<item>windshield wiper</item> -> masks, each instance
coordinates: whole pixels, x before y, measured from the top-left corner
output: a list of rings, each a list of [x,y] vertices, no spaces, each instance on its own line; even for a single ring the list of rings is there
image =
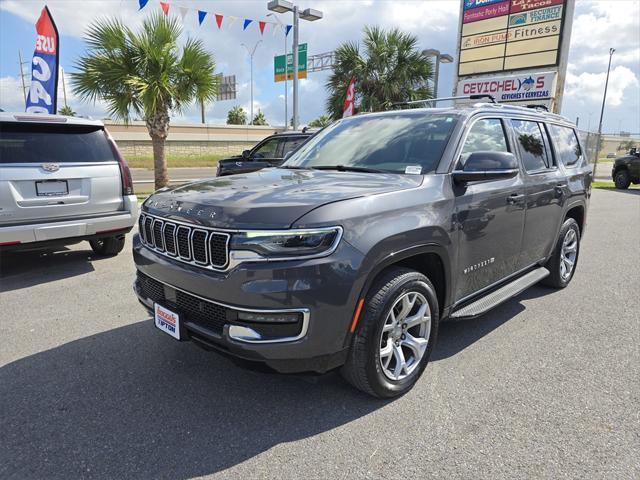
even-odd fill
[[[386,171],[382,170],[363,167],[343,165],[323,165],[319,166],[313,166],[310,168],[318,170],[332,170],[349,172],[349,171],[353,172],[376,173],[387,173]]]
[[[281,166],[277,168],[290,169],[298,170],[302,169],[309,169],[309,167],[296,166],[292,166],[282,165]]]

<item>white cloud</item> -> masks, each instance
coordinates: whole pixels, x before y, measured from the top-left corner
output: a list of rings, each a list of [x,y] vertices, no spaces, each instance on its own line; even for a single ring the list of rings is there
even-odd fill
[[[567,74],[565,92],[566,97],[580,102],[589,103],[597,103],[601,101],[604,89],[606,78],[606,72],[600,73],[593,73],[583,72],[579,74],[571,73],[570,70]],[[639,85],[638,79],[635,73],[625,66],[618,66],[611,70],[607,93],[607,104],[612,107],[619,106],[623,103],[624,94],[627,89],[637,89]]]

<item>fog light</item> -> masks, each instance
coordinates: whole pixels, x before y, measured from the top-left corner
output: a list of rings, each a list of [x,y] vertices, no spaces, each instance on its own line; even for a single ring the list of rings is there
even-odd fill
[[[264,323],[295,323],[300,320],[300,316],[298,312],[288,313],[276,313],[252,312],[238,311],[238,320],[247,322]]]

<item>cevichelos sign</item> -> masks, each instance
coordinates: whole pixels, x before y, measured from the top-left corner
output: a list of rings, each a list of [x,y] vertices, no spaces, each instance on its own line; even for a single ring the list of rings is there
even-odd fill
[[[556,86],[557,72],[553,71],[539,73],[479,78],[472,78],[459,81],[457,88],[458,95],[467,95],[489,94],[495,97],[498,102],[521,102],[540,103],[539,100],[547,100],[553,98]]]
[[[45,5],[36,24],[37,38],[32,63],[32,78],[26,101],[26,111],[30,113],[56,113],[57,101],[58,69],[58,55],[59,51],[58,32],[48,8]]]
[[[463,15],[462,19],[458,76],[536,68],[544,66],[557,66],[559,59],[559,50],[564,18],[565,0],[463,0]]]

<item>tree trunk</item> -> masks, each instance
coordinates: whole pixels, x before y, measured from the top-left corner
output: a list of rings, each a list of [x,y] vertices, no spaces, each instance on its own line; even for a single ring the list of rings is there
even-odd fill
[[[165,154],[165,138],[156,136],[152,136],[152,142],[154,162],[155,189],[158,189],[168,185],[169,181],[167,165]]]
[[[158,189],[167,186],[169,182],[165,152],[165,141],[168,135],[169,127],[169,114],[167,105],[159,105],[155,114],[146,119],[146,125],[152,141],[154,160],[155,188]]]

